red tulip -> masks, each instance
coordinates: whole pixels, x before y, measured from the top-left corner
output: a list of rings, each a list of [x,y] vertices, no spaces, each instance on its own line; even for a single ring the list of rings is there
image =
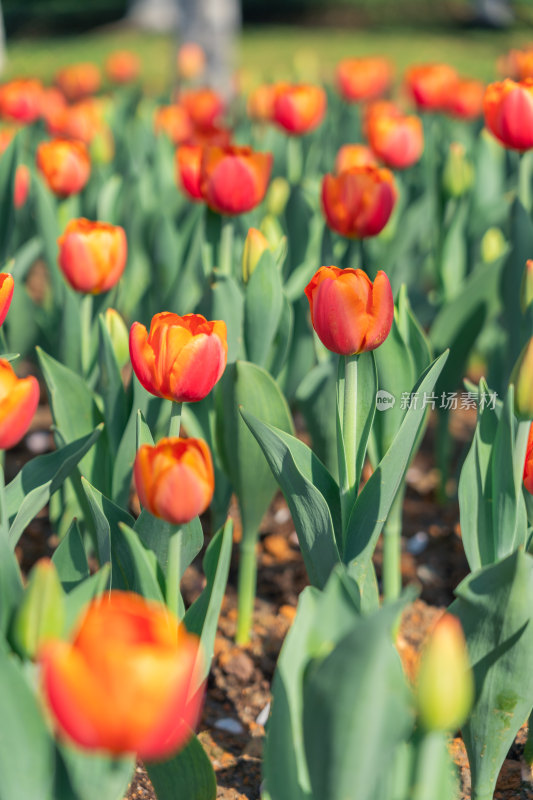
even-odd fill
[[[7,273],[0,273],[0,326],[2,325],[7,315],[11,302],[14,290],[14,280],[11,274]]]
[[[369,57],[365,58],[348,58],[341,61],[337,67],[336,78],[338,90],[347,102],[356,102],[376,99],[384,94],[388,89],[391,83],[393,75],[393,70],[389,61],[380,57]]]
[[[206,510],[212,499],[214,488],[214,473],[211,455],[207,444],[201,439],[176,438],[163,438],[155,446],[145,445],[141,446],[136,455],[133,471],[136,489],[142,506],[155,516],[175,525],[184,525]]]
[[[0,359],[0,449],[9,449],[18,443],[28,430],[38,405],[39,399],[39,385],[37,379],[32,376],[18,380],[8,360]]]
[[[26,124],[33,123],[41,114],[43,103],[43,88],[40,81],[32,79],[20,79],[11,81],[0,86],[0,116],[6,119]]]
[[[121,50],[110,54],[106,61],[105,67],[107,76],[112,83],[123,84],[130,83],[136,80],[139,75],[141,66],[139,57],[133,52],[126,50]]]
[[[17,167],[15,175],[14,195],[13,200],[15,208],[20,208],[24,206],[28,197],[30,182],[30,172],[27,165],[22,164]]]
[[[190,199],[195,201],[203,199],[201,190],[200,179],[200,175],[203,147],[194,145],[181,145],[176,152],[176,172],[177,182],[184,192]]]
[[[485,90],[485,86],[481,81],[460,79],[455,85],[449,95],[446,105],[446,111],[453,116],[462,119],[470,120],[480,117],[483,112],[483,101]]]
[[[201,165],[201,176],[200,181],[202,196],[211,209],[221,214],[234,215],[249,211],[260,203],[265,195],[272,167],[272,157],[270,153],[255,152],[251,148],[234,146],[222,147],[212,146],[204,149]]]
[[[322,343],[331,351],[345,356],[353,355],[376,348],[385,341],[391,329],[394,311],[393,297],[389,279],[383,271],[378,272],[373,284],[364,271],[357,269],[342,269],[332,266],[328,267],[322,266],[307,285],[305,292],[310,304],[312,326]]]
[[[142,324],[135,322],[130,329],[130,355],[133,369],[140,383],[152,394],[178,402],[194,402],[203,399],[222,376],[227,361],[227,337],[226,326],[223,321],[207,321],[202,315],[191,314],[181,317],[176,314],[164,312],[155,315],[152,320],[149,334]]]
[[[224,102],[222,98],[215,90],[208,88],[201,88],[184,91],[179,94],[179,102],[187,111],[193,124],[200,128],[210,128],[217,124],[224,110]]]
[[[335,162],[335,172],[337,175],[353,167],[366,166],[377,166],[377,162],[371,150],[366,145],[360,144],[346,144],[341,147],[337,154]]]
[[[458,80],[457,72],[447,64],[436,63],[413,66],[407,72],[405,77],[407,90],[420,109],[431,111],[441,111],[446,108],[448,100]]]
[[[322,207],[329,227],[348,238],[364,238],[376,235],[384,228],[390,216],[395,203],[397,193],[393,175],[388,169],[367,166],[365,167],[353,167],[338,175],[328,174],[324,177],[322,185]]]
[[[99,68],[94,63],[79,63],[62,68],[56,73],[55,82],[69,101],[76,101],[95,93],[99,90],[101,82],[101,77]]]
[[[506,78],[503,82],[492,83],[487,87],[484,99],[484,106],[485,124],[490,131],[504,146],[521,151],[533,148],[533,78],[518,83]]]
[[[525,487],[529,493],[533,494],[533,423],[530,427],[527,445],[523,475],[523,481]]]
[[[423,126],[421,120],[415,116],[384,116],[373,115],[367,129],[369,143],[375,155],[389,167],[397,169],[405,169],[418,162],[422,154],[424,146]]]
[[[178,105],[162,106],[157,109],[154,118],[154,127],[156,134],[165,133],[172,142],[176,146],[188,140],[192,135],[194,129],[189,114],[186,109]]]
[[[97,294],[107,291],[117,283],[125,268],[127,257],[127,240],[123,228],[102,222],[93,222],[83,218],[71,220],[58,240],[59,250],[59,265],[66,279],[75,290],[86,293]]]
[[[45,643],[39,654],[44,695],[60,732],[83,748],[108,751],[116,756],[135,752],[141,759],[165,759],[185,745],[199,719],[204,694],[197,686],[201,662],[199,640],[185,630],[163,605],[144,599],[133,593],[113,591],[106,597],[94,599],[87,609],[71,642],[53,639]]]
[[[91,169],[90,159],[86,147],[83,143],[60,139],[55,139],[48,142],[43,142],[38,145],[36,156],[37,166],[46,180],[50,189],[55,193],[63,197],[80,192],[88,181]]]
[[[299,85],[279,84],[275,87],[272,114],[273,121],[288,134],[295,135],[302,135],[310,132],[320,125],[325,115],[327,103],[325,91],[319,86],[303,84]]]

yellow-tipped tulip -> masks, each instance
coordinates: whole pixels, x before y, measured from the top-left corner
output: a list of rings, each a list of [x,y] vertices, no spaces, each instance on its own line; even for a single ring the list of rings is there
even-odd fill
[[[520,302],[522,311],[524,314],[533,301],[533,260],[527,259],[521,285],[520,296]]]
[[[514,398],[515,413],[518,418],[525,421],[533,420],[533,338],[531,338],[523,349],[513,369],[510,380],[510,383],[514,384],[515,389]]]
[[[250,228],[246,237],[243,253],[242,264],[243,281],[247,283],[257,266],[264,252],[268,250],[270,246],[268,240],[261,231],[255,228]]]

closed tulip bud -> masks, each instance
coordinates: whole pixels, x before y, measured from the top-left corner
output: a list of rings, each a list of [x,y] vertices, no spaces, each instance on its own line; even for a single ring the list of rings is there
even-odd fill
[[[522,312],[525,313],[533,301],[533,260],[527,260],[521,283],[520,298],[520,303]]]
[[[69,222],[62,236],[58,238],[59,252],[58,263],[66,279],[75,290],[86,293],[97,294],[107,291],[117,283],[125,268],[127,257],[127,240],[123,228],[102,222],[94,222],[81,218]]]
[[[22,164],[17,167],[15,175],[14,195],[13,200],[15,208],[19,209],[25,205],[28,196],[30,183],[30,173],[29,168],[24,164]]]
[[[133,472],[136,489],[142,506],[155,516],[175,525],[184,525],[207,509],[212,499],[214,488],[214,471],[210,452],[206,443],[200,439],[172,437],[162,439],[154,446],[142,445],[136,455]]]
[[[367,134],[370,146],[377,157],[389,167],[396,169],[405,169],[415,164],[420,160],[424,147],[424,139],[422,122],[417,116],[394,116],[384,115],[372,117],[367,127]]]
[[[524,151],[533,147],[533,78],[518,83],[507,78],[504,82],[491,83],[486,90],[484,100],[484,107],[485,123],[490,132],[506,147],[520,151]]]
[[[443,185],[447,193],[453,197],[458,197],[462,196],[468,192],[472,185],[474,180],[474,171],[471,162],[466,158],[465,149],[463,145],[454,141],[450,146],[443,172]]]
[[[446,109],[451,95],[458,80],[457,72],[447,64],[436,63],[412,66],[405,75],[406,88],[419,109],[430,111],[442,111]]]
[[[204,148],[201,165],[201,176],[200,181],[202,196],[209,207],[220,214],[233,215],[244,213],[254,208],[264,199],[272,167],[272,154],[253,151],[250,147],[240,147],[234,146],[222,147],[213,146]]]
[[[179,402],[194,402],[203,399],[212,389],[222,375],[226,365],[227,355],[227,333],[225,321],[208,321],[200,314],[191,314],[183,316],[163,311],[152,318],[149,334],[142,324],[135,322],[130,329],[130,355],[133,369],[138,379],[145,389],[156,396]]]
[[[11,302],[14,290],[14,280],[11,274],[7,273],[0,273],[0,326],[2,325],[7,315]]]
[[[491,263],[501,257],[505,251],[506,247],[506,241],[501,229],[494,227],[490,227],[485,233],[481,241],[481,254],[484,263]]]
[[[274,178],[270,185],[267,193],[265,202],[268,213],[278,217],[282,215],[286,207],[290,194],[290,184],[284,177],[279,176]]]
[[[514,384],[514,408],[517,418],[524,421],[533,420],[533,337],[524,347],[513,369],[509,383]]]
[[[348,356],[375,349],[386,340],[391,328],[394,312],[392,291],[388,277],[383,271],[379,270],[373,284],[364,271],[359,269],[342,269],[332,266],[328,267],[322,266],[304,290],[309,301],[313,328],[321,341],[327,349],[340,355]]]
[[[20,441],[29,428],[39,402],[39,385],[37,379],[32,376],[18,380],[8,360],[0,359],[0,449],[7,449],[12,447]]]
[[[338,152],[335,161],[335,172],[337,175],[353,167],[366,166],[378,166],[376,159],[370,148],[362,144],[346,144],[341,147]]]
[[[457,618],[447,612],[437,623],[422,653],[417,683],[417,701],[421,722],[427,731],[455,731],[466,721],[474,700],[474,684],[465,640],[461,625]]]
[[[118,366],[122,369],[129,362],[129,335],[127,327],[121,315],[113,308],[108,308],[104,315],[105,324],[108,331]]]
[[[206,64],[206,59],[205,54],[201,46],[194,42],[185,42],[179,49],[177,57],[177,71],[179,76],[186,80],[193,80],[198,77],[204,72]]]
[[[383,95],[388,89],[391,83],[393,75],[393,67],[387,59],[379,57],[366,57],[364,58],[348,58],[341,61],[337,67],[336,78],[338,90],[345,100],[349,102],[356,102],[373,100]]]
[[[84,749],[107,751],[115,756],[134,753],[144,760],[159,760],[167,758],[186,744],[199,719],[203,698],[202,688],[198,686],[202,661],[199,639],[185,630],[162,604],[148,601],[133,593],[112,591],[109,595],[90,602],[71,641],[49,640],[39,652],[43,694],[59,732]]]
[[[18,649],[24,656],[33,659],[45,640],[62,636],[65,619],[65,610],[63,590],[54,564],[49,558],[42,558],[32,569],[22,602],[15,617],[13,629],[13,636]]]
[[[56,139],[48,142],[43,142],[37,147],[36,160],[38,168],[44,177],[50,189],[56,194],[63,197],[80,192],[86,184],[90,176],[91,166],[87,149],[84,143],[60,139]]]
[[[261,231],[255,228],[250,228],[246,237],[243,251],[242,266],[243,279],[246,284],[253,273],[263,253],[269,249],[269,242]]]
[[[327,100],[325,92],[321,87],[307,84],[290,85],[286,84],[279,84],[275,89],[273,109],[273,120],[282,130],[291,135],[302,135],[310,132],[320,125],[326,112]]]
[[[182,145],[177,149],[175,158],[176,170],[176,182],[189,199],[196,201],[203,199],[201,189],[200,181],[203,146],[192,145]]]
[[[524,485],[527,491],[531,494],[533,494],[533,424],[531,424],[529,432],[524,466],[523,479]]]
[[[101,81],[101,76],[99,68],[94,63],[79,63],[62,68],[56,73],[55,80],[56,84],[70,102],[74,102],[97,92],[100,87]]]
[[[328,226],[347,238],[364,238],[376,235],[384,228],[390,217],[397,197],[397,192],[393,174],[387,169],[367,166],[365,167],[353,167],[338,175],[328,174],[324,177],[322,185],[322,207]]]
[[[139,75],[141,66],[139,57],[135,53],[125,50],[113,52],[107,59],[105,66],[106,74],[109,80],[117,84],[126,84],[135,81]]]

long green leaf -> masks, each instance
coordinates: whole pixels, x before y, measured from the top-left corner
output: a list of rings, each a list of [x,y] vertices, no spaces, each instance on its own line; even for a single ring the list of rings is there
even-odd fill
[[[215,774],[210,761],[197,737],[193,734],[186,747],[177,753],[173,758],[163,762],[147,762],[146,766],[150,779],[155,789],[158,800],[174,800],[181,798],[188,800],[215,800],[217,791]]]

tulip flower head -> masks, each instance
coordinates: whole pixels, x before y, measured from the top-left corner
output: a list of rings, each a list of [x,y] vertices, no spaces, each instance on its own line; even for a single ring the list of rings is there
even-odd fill
[[[30,172],[28,166],[24,164],[20,164],[16,169],[13,201],[16,209],[22,208],[25,204],[28,196],[30,184]]]
[[[396,200],[397,192],[393,175],[388,169],[369,166],[353,167],[337,175],[328,174],[324,177],[322,185],[322,207],[328,226],[347,238],[364,238],[376,235],[384,228],[390,217]]]
[[[335,172],[338,176],[342,172],[354,167],[365,166],[378,166],[376,159],[370,148],[365,145],[356,143],[343,145],[338,152],[335,161]]]
[[[415,116],[380,116],[374,115],[369,123],[367,131],[369,143],[375,155],[389,167],[396,169],[405,169],[418,162],[422,154],[424,146],[423,126],[421,120]]]
[[[469,120],[476,119],[482,115],[483,111],[483,100],[485,92],[485,86],[481,81],[464,79],[460,79],[454,86],[447,99],[446,110],[449,114],[460,119]]]
[[[37,379],[32,376],[18,380],[8,360],[0,359],[0,449],[9,449],[18,443],[26,433],[31,423],[39,402],[39,385]]]
[[[514,410],[518,420],[525,421],[533,420],[533,336],[523,348],[513,368],[510,379],[510,383],[514,385]]]
[[[200,45],[194,42],[185,42],[179,49],[177,57],[177,71],[180,78],[187,80],[193,80],[199,77],[204,72],[206,64],[206,57],[204,51]]]
[[[385,341],[391,329],[394,311],[392,291],[388,277],[383,271],[379,270],[373,284],[364,271],[359,269],[342,269],[332,266],[322,266],[304,290],[310,304],[311,320],[314,329],[321,341],[327,349],[340,355],[348,356],[375,349]]]
[[[134,476],[135,486],[142,506],[155,516],[175,525],[184,525],[206,510],[212,499],[214,488],[214,475],[212,459],[207,444],[201,439],[170,437],[161,440],[154,446],[142,445],[137,452],[134,464]]]
[[[533,423],[530,427],[526,451],[523,475],[523,480],[526,490],[531,494],[533,494]]]
[[[201,129],[208,129],[217,124],[222,116],[225,106],[223,99],[215,90],[208,88],[201,88],[184,91],[179,94],[179,102],[187,111],[194,126],[196,126]]]
[[[117,283],[125,268],[127,257],[127,240],[123,228],[102,222],[94,222],[81,218],[69,222],[62,236],[58,238],[59,252],[59,265],[66,279],[75,290],[86,293],[97,294],[107,291]]]
[[[274,122],[289,135],[301,135],[309,133],[320,125],[325,115],[327,103],[325,91],[319,86],[304,84],[293,85],[285,84],[279,84],[275,89],[272,116]]]
[[[199,719],[204,693],[197,689],[200,664],[198,638],[185,630],[162,604],[147,601],[133,593],[114,591],[106,597],[91,601],[71,641],[48,639],[39,653],[44,697],[60,732],[83,748],[106,751],[116,756],[133,753],[146,760],[167,758],[186,744]]]
[[[412,66],[406,73],[405,80],[408,93],[414,101],[419,109],[427,111],[442,111],[446,109],[450,97],[458,80],[457,72],[447,64],[436,63]]]
[[[0,273],[0,326],[2,325],[7,315],[11,302],[14,290],[14,279],[10,273]]]
[[[19,79],[0,85],[0,116],[4,119],[24,124],[31,124],[41,115],[43,104],[43,87],[40,81],[32,79]]]
[[[200,185],[203,198],[209,207],[220,214],[233,215],[244,213],[255,207],[264,199],[272,167],[272,154],[257,152],[248,147],[229,146],[225,147],[210,146],[204,149],[201,165]]]
[[[371,57],[369,58],[351,58],[343,59],[337,67],[336,78],[338,89],[343,98],[349,102],[356,102],[373,100],[381,96],[388,90],[392,80],[393,74],[392,66],[387,59],[379,57]]]
[[[133,52],[126,50],[121,50],[110,54],[106,61],[105,68],[108,79],[114,83],[119,84],[126,84],[135,81],[139,75],[141,66],[139,57]]]
[[[191,138],[193,132],[193,125],[191,121],[190,116],[186,109],[178,105],[162,106],[157,109],[154,118],[154,129],[156,134],[165,133],[176,147]]]
[[[533,147],[533,78],[518,83],[508,79],[502,82],[492,83],[486,89],[483,106],[486,126],[491,133],[506,147],[520,151],[524,151]]]
[[[39,169],[51,190],[56,194],[63,197],[78,193],[83,189],[89,178],[91,169],[90,160],[86,146],[82,143],[61,139],[56,139],[47,142],[43,142],[37,147],[36,160]]]
[[[268,84],[262,84],[254,89],[249,95],[247,101],[247,113],[250,119],[260,122],[269,122],[273,119],[275,95],[276,89],[274,85]]]
[[[178,402],[195,402],[204,398],[222,376],[227,360],[227,334],[225,321],[208,321],[200,314],[190,314],[182,317],[168,311],[154,315],[148,334],[144,325],[135,322],[130,329],[130,355],[133,369],[141,384],[152,394]]]
[[[177,182],[183,191],[191,200],[196,201],[203,199],[201,189],[200,178],[203,146],[192,145],[182,145],[177,149],[175,158],[176,168],[176,176]]]
[[[99,68],[94,63],[87,62],[67,66],[61,69],[56,73],[55,80],[56,84],[68,100],[72,102],[76,101],[95,93],[99,90],[101,82],[101,76]]]

